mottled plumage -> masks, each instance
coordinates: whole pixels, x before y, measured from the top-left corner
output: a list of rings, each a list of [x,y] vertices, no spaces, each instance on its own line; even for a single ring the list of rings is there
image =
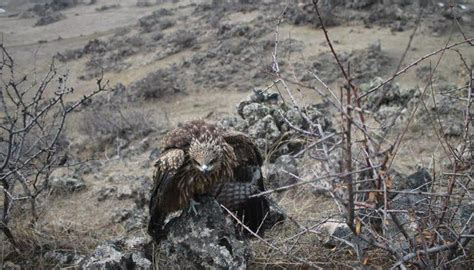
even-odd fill
[[[256,198],[248,199],[251,195],[263,190],[263,179],[261,173],[262,158],[257,148],[250,138],[244,134],[235,132],[225,132],[219,129],[215,125],[209,124],[201,120],[189,122],[169,132],[163,139],[163,152],[155,164],[154,183],[150,204],[150,216],[149,233],[160,239],[160,233],[166,217],[169,213],[186,208],[192,199],[200,195],[206,194],[215,196],[218,201],[231,210],[236,212],[246,220],[246,224],[256,230],[262,221],[264,216],[268,210],[268,202],[263,198]]]

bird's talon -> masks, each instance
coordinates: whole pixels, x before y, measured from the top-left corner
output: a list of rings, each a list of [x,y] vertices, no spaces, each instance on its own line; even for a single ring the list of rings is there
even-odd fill
[[[192,213],[193,212],[196,216],[197,214],[196,205],[197,207],[200,203],[197,202],[193,199],[191,199],[189,205],[188,213]]]

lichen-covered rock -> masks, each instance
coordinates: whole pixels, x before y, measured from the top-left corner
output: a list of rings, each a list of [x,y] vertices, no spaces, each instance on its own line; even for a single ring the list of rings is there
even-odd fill
[[[429,204],[427,196],[415,194],[397,194],[391,202],[391,208],[397,210],[408,210],[408,213],[402,211],[393,213],[394,214],[388,216],[387,221],[387,228],[386,235],[389,239],[393,239],[395,242],[400,244],[402,249],[407,249],[410,247],[408,242],[404,240],[404,236],[400,232],[397,223],[401,225],[410,238],[413,239],[418,234],[419,222],[427,222],[427,217],[430,213],[428,208]]]
[[[298,170],[296,158],[290,155],[282,155],[276,159],[274,163],[268,164],[264,167],[264,171],[267,179],[268,188],[272,189],[292,184],[296,182],[297,178],[294,176],[298,176]]]
[[[92,270],[113,269],[138,269],[143,270],[148,269],[152,269],[152,265],[151,261],[146,258],[144,253],[140,251],[127,251],[123,249],[119,246],[113,243],[106,243],[97,247],[93,254],[87,258],[82,266],[82,269]]]
[[[56,250],[52,250],[45,253],[43,256],[46,260],[59,266],[65,266],[67,265],[72,266],[76,266],[81,265],[84,260],[85,256],[77,254],[73,252],[69,252]]]
[[[246,242],[237,238],[235,227],[232,219],[226,215],[217,203],[213,200],[206,200],[196,207],[197,215],[190,211],[183,211],[182,215],[171,220],[165,225],[166,238],[161,240],[154,255],[155,266],[157,269],[180,268],[189,269],[193,268],[204,269],[246,269],[248,265],[248,261],[250,257],[250,251]]]
[[[272,116],[268,115],[263,118],[258,120],[255,124],[249,127],[248,132],[249,136],[256,139],[258,148],[264,152],[265,150],[270,148],[278,139],[280,137],[281,133],[276,124]]]
[[[255,124],[258,120],[270,115],[271,109],[266,106],[262,104],[258,103],[251,103],[244,107],[242,111],[242,117],[246,120],[248,121],[249,125],[251,125]]]
[[[82,190],[86,188],[86,184],[85,184],[84,180],[76,178],[70,177],[52,177],[49,181],[49,186],[53,191],[61,193],[62,192],[74,192]]]
[[[97,247],[94,252],[85,262],[82,268],[85,269],[126,269],[128,259],[123,253],[119,251],[115,245],[111,244],[104,244]]]
[[[395,170],[391,169],[388,174],[391,179],[391,185],[390,190],[412,190],[427,191],[429,186],[432,179],[428,171],[424,168],[419,168],[416,172],[408,176],[400,173]],[[391,194],[392,198],[396,194]]]
[[[394,83],[395,84],[387,84],[377,90],[377,91],[373,92],[367,96],[366,108],[375,111],[379,109],[381,105],[385,105],[393,103],[401,103],[401,97],[400,88],[398,84]],[[365,83],[360,85],[361,92],[364,93],[378,86],[383,83],[383,78],[377,77],[373,79],[368,83]]]

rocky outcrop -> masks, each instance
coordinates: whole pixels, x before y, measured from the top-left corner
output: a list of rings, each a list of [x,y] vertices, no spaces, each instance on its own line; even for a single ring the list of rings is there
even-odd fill
[[[199,265],[203,269],[247,269],[250,252],[248,245],[245,240],[239,240],[232,218],[225,214],[218,204],[213,200],[206,200],[196,207],[197,215],[192,211],[188,211],[184,210],[180,216],[172,219],[168,222],[165,228],[166,234],[166,238],[160,241],[157,251],[154,255],[154,260],[157,268],[164,269],[180,267],[195,266]]]
[[[153,269],[151,261],[145,257],[145,253],[140,250],[145,250],[145,246],[150,243],[143,239],[131,238],[126,241],[117,241],[114,243],[106,243],[98,246],[95,250],[83,263],[81,269],[93,269],[97,270],[104,269],[126,269],[149,270]],[[127,246],[121,245],[119,243],[132,244],[132,248],[138,248],[138,250],[126,250]]]

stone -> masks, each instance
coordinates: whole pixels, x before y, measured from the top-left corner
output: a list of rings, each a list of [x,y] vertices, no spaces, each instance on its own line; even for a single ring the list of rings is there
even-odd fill
[[[66,17],[62,14],[58,12],[56,12],[40,17],[36,23],[35,22],[35,26],[42,26],[54,23],[59,21],[65,18]]]
[[[2,269],[9,270],[20,270],[22,269],[21,266],[18,265],[13,263],[14,262],[6,261],[1,264]]]
[[[298,177],[297,161],[293,156],[289,155],[282,155],[276,159],[274,163],[268,164],[263,168],[264,173],[265,173],[268,185],[268,188],[272,189],[292,184],[296,182],[297,178],[291,175],[292,174]]]
[[[84,256],[83,255],[79,255],[72,252],[60,251],[56,250],[52,250],[47,252],[43,255],[45,259],[57,265],[79,265],[83,262],[84,258]]]
[[[129,185],[125,185],[118,187],[117,194],[117,199],[121,200],[128,199],[132,198],[134,193],[131,186]]]
[[[110,198],[117,192],[117,188],[116,187],[112,187],[106,186],[107,187],[102,187],[97,193],[97,200],[99,201],[103,201]]]
[[[144,253],[139,251],[129,252],[122,251],[117,245],[110,243],[105,243],[98,246],[92,254],[87,258],[82,266],[82,269],[89,269],[93,270],[106,269],[152,269],[151,261],[144,257]]]
[[[254,125],[252,125],[248,128],[248,132],[249,136],[257,140],[257,144],[260,150],[263,152],[271,147],[280,137],[281,133],[276,124],[272,116],[268,115],[263,118],[258,120]]]
[[[151,161],[156,161],[160,156],[161,152],[159,148],[153,148],[150,153],[148,159]]]
[[[255,124],[258,120],[270,115],[270,108],[262,104],[258,103],[251,103],[244,107],[242,111],[242,117],[246,120],[248,121],[249,125],[251,125]]]
[[[386,237],[392,240],[394,244],[396,243],[404,250],[408,250],[410,246],[409,242],[404,237],[396,223],[400,223],[404,230],[412,240],[418,233],[419,226],[417,219],[421,220],[429,213],[429,197],[423,195],[413,194],[397,194],[391,202],[391,208],[398,210],[408,210],[408,213],[404,212],[395,212],[393,215],[389,215],[387,219],[388,224],[387,225]],[[395,217],[396,221],[392,218]]]
[[[207,201],[202,201],[197,207],[197,215],[187,211],[183,211],[182,215],[169,221],[165,226],[166,237],[160,241],[159,245],[155,245],[156,251],[154,255],[155,268],[159,269],[178,268],[184,268],[194,265],[199,265],[204,269],[246,269],[248,266],[248,261],[250,257],[250,250],[246,242],[237,238],[235,227],[232,218],[225,214],[218,204],[213,200],[208,199]]]
[[[408,187],[407,189],[416,190],[427,192],[429,187],[430,187],[432,180],[432,178],[430,174],[426,168],[420,167],[422,168],[418,168],[416,172],[412,174],[407,177]]]
[[[49,181],[49,186],[53,191],[62,192],[76,192],[85,189],[86,187],[84,180],[71,177],[52,177]]]

